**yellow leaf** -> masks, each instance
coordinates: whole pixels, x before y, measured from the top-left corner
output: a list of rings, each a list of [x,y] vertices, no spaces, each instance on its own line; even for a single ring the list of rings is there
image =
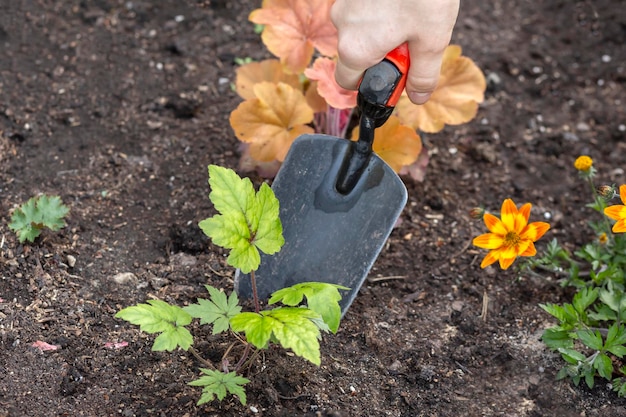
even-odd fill
[[[376,129],[374,139],[373,148],[374,152],[384,160],[395,172],[399,172],[402,167],[413,163],[417,158],[422,148],[421,137],[411,128],[401,124],[399,118],[391,116],[382,126]],[[357,140],[359,133],[358,125],[352,132],[352,140]]]
[[[335,0],[264,0],[261,9],[256,9],[250,15],[248,19],[254,23],[265,25],[262,35],[263,42],[270,51],[293,73],[301,73],[310,63],[315,49],[325,56],[334,56],[337,52],[337,32],[330,19],[330,8]]]
[[[295,88],[301,88],[301,84],[299,78],[296,74],[289,74],[285,72],[282,64],[276,59],[270,59],[262,61],[249,63],[241,66],[236,69],[236,79],[235,84],[237,93],[244,99],[249,99],[254,98],[253,86],[260,82],[266,81],[276,83],[283,82]]]
[[[309,105],[315,113],[323,112],[327,112],[327,103],[325,99],[319,94],[318,89],[318,81],[311,81],[308,86],[305,93],[306,100]]]
[[[259,161],[265,162],[274,160],[283,161],[291,144],[296,137],[305,133],[313,133],[313,129],[306,124],[313,122],[313,111],[307,103],[301,91],[283,83],[260,82],[253,86],[254,97],[243,102],[230,114],[230,123],[238,139],[250,144],[250,153],[253,158]]]
[[[475,117],[478,109],[478,104],[484,100],[484,94],[486,83],[483,73],[472,60],[461,55],[461,47],[451,44],[445,51],[438,85],[427,103],[420,106],[413,104],[405,94],[400,99],[396,107],[396,114],[404,124],[424,132],[435,133],[443,129],[446,124],[455,125],[468,122]]]

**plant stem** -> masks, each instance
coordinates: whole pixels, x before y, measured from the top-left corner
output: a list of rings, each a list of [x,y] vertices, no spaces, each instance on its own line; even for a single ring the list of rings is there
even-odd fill
[[[245,349],[242,355],[242,356],[238,362],[235,367],[235,372],[238,372],[241,367],[243,366],[247,359],[250,351],[250,343],[246,343]]]
[[[612,233],[612,229],[607,217],[604,213],[604,208],[606,208],[606,201],[602,197],[598,195],[592,177],[588,177],[587,181],[591,188],[592,194],[597,211],[602,215],[603,221],[605,229],[606,236],[607,236],[611,245],[615,244],[614,243],[614,239]]]
[[[252,270],[250,276],[251,280],[251,284],[253,292],[253,297],[255,305],[255,312],[258,314],[260,311],[260,307],[258,294],[257,289],[255,274],[255,270]]]
[[[188,350],[195,358],[205,366],[213,370],[217,369],[216,368],[212,363],[205,359],[201,357],[198,351],[196,350],[191,346],[190,346]]]

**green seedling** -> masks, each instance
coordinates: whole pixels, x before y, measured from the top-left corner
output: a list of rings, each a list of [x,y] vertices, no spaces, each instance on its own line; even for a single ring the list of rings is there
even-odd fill
[[[590,227],[595,233],[596,238],[571,254],[554,239],[538,259],[530,260],[522,268],[521,273],[543,276],[547,274],[557,277],[564,287],[572,287],[576,290],[571,303],[555,304],[540,304],[541,308],[557,320],[558,324],[545,330],[541,338],[547,346],[560,354],[566,364],[557,374],[558,379],[570,377],[577,386],[583,379],[589,388],[593,388],[598,377],[609,381],[619,396],[626,397],[626,367],[621,359],[626,355],[626,294],[625,290],[626,280],[624,273],[626,269],[626,238],[619,224],[612,227],[606,215],[608,204],[617,194],[614,186],[602,186],[596,190],[593,179],[596,174],[591,158],[584,156],[577,159],[575,165],[580,175],[592,191],[593,201],[586,206],[601,214],[599,221],[590,222]],[[622,201],[626,198],[623,194]]]
[[[191,352],[206,368],[199,368],[202,376],[188,384],[203,387],[199,405],[216,399],[221,400],[229,393],[237,397],[242,404],[246,404],[244,385],[250,381],[239,374],[250,362],[250,349],[266,349],[270,344],[275,343],[318,366],[321,362],[319,341],[323,332],[337,332],[341,315],[339,290],[348,290],[348,288],[333,284],[314,282],[302,283],[274,292],[267,304],[283,304],[263,311],[257,296],[254,274],[261,261],[260,252],[271,255],[279,251],[284,243],[279,215],[279,203],[270,187],[264,182],[257,192],[248,178],[242,179],[232,170],[212,165],[209,168],[210,199],[219,214],[200,222],[199,226],[214,244],[230,250],[226,263],[250,275],[254,292],[255,312],[242,312],[237,295],[233,292],[228,296],[222,291],[207,284],[208,299],[199,298],[198,302],[182,308],[159,300],[150,300],[145,304],[128,307],[118,312],[116,316],[140,327],[145,333],[158,334],[152,346],[153,351],[171,351],[178,348]],[[201,325],[212,325],[212,334],[231,333],[244,345],[243,353],[232,370],[227,356],[233,349],[226,352],[220,365],[216,366],[203,358],[193,347],[193,337],[186,327],[194,318],[199,319]]]
[[[42,195],[33,197],[16,209],[11,216],[11,222],[8,227],[16,233],[21,244],[27,241],[32,243],[41,233],[45,227],[53,231],[57,231],[66,226],[64,219],[69,212],[69,208],[63,204],[59,196],[53,196]]]

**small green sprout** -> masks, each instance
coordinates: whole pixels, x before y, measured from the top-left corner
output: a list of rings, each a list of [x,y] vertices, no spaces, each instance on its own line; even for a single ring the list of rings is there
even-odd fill
[[[63,204],[59,196],[53,196],[42,195],[33,197],[16,209],[11,216],[11,222],[8,227],[16,233],[21,244],[27,241],[32,243],[41,233],[44,227],[53,231],[57,231],[66,226],[64,219],[69,212],[69,208]]]
[[[341,315],[339,290],[349,290],[344,286],[318,282],[301,283],[272,293],[268,305],[280,302],[284,305],[261,311],[256,289],[254,274],[260,264],[260,252],[271,255],[279,251],[284,243],[279,215],[279,203],[270,187],[264,182],[257,193],[249,179],[242,179],[232,170],[212,165],[209,167],[210,199],[219,214],[200,222],[199,226],[212,240],[214,244],[230,250],[227,263],[250,275],[255,296],[255,312],[242,312],[237,295],[233,292],[228,296],[222,291],[209,285],[205,286],[209,294],[209,299],[199,298],[197,303],[181,308],[159,300],[150,300],[145,304],[128,307],[118,312],[116,316],[140,327],[145,333],[158,333],[152,348],[156,351],[181,349],[191,352],[206,368],[199,368],[203,376],[188,384],[204,387],[198,405],[217,399],[222,401],[228,393],[236,396],[244,406],[247,398],[243,387],[249,380],[237,374],[249,361],[250,348],[265,349],[273,342],[318,366],[321,364],[320,346],[321,332],[337,332]],[[228,369],[231,362],[228,357],[231,348],[225,354],[219,367],[202,358],[193,347],[193,337],[186,327],[194,317],[200,319],[200,324],[211,324],[213,335],[231,331],[246,348],[232,371]]]

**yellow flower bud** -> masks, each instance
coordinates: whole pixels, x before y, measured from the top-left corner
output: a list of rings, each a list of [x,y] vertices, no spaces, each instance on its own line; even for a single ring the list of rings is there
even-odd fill
[[[578,171],[585,172],[589,171],[592,168],[593,162],[592,158],[588,156],[584,155],[582,155],[577,158],[574,163],[574,166]]]

